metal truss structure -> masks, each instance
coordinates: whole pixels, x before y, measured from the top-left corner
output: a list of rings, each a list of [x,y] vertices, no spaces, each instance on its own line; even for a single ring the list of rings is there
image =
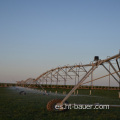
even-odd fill
[[[36,84],[43,85],[41,84],[52,85],[76,85],[80,82],[81,84],[77,85],[79,86],[81,85],[90,83],[91,87],[93,85],[93,81],[95,81],[99,79],[101,79],[108,76],[110,80],[110,76],[111,77],[119,84],[120,84],[119,80],[120,78],[120,73],[119,75],[120,70],[120,66],[119,62],[120,54],[115,55],[104,60],[100,60],[98,56],[95,56],[95,60],[89,64],[82,65],[82,64],[77,65],[69,66],[58,67],[54,69],[52,69],[42,74],[35,79],[31,78],[29,78],[26,80],[18,81],[17,84],[25,85]],[[99,75],[101,76],[97,78],[94,78],[94,74],[99,74],[95,72],[97,68],[101,69],[102,70],[98,72],[102,72],[107,74],[103,75]],[[86,80],[87,78],[87,82],[84,83],[82,82]],[[111,70],[109,69],[112,68]],[[102,69],[101,67],[102,65]],[[108,75],[107,73],[108,71]]]
[[[75,85],[72,90],[68,93],[64,99],[59,102],[60,105],[63,105],[68,98],[72,95],[75,90],[79,88],[79,86],[90,83],[91,87],[93,85],[93,81],[98,81],[96,80],[102,79],[106,77],[112,78],[114,80],[118,83],[120,89],[120,65],[119,61],[120,57],[120,53],[118,54],[103,60],[99,59],[99,57],[97,56],[95,56],[94,61],[89,64],[82,65],[82,64],[77,65],[69,66],[58,67],[54,69],[52,69],[42,74],[38,77],[35,79],[31,79],[31,78],[24,81],[19,81],[18,84],[36,84],[43,85],[41,84],[58,85],[68,85],[70,82],[70,80],[72,84],[76,84]],[[100,69],[99,73],[101,73],[100,77],[94,78],[93,74],[93,72],[95,76],[98,76],[96,72],[99,68]],[[48,111],[50,108],[51,110],[51,105],[54,104],[54,99],[53,102],[50,101],[47,106]],[[110,82],[109,80],[109,84],[110,86]]]
[[[28,79],[20,81],[17,81],[17,84],[22,85],[30,85],[35,83],[34,80],[36,79],[32,78],[28,78]]]
[[[100,79],[107,76],[111,75],[113,78],[119,85],[120,87],[120,66],[118,60],[120,58],[120,54],[118,54],[116,55],[111,57],[104,60],[101,60],[97,59],[95,63],[92,64],[92,66],[81,79],[78,83],[78,84],[74,86],[74,87],[66,96],[61,102],[60,104],[63,104],[72,94],[80,85],[93,81]],[[99,67],[101,66],[110,74],[102,76],[93,80],[93,79],[89,81],[85,82],[86,79]],[[110,65],[114,72],[110,73],[112,72],[104,65],[107,63]],[[112,60],[116,61],[116,67],[112,62]],[[117,76],[117,78],[115,77]],[[115,75],[116,73],[116,76]]]

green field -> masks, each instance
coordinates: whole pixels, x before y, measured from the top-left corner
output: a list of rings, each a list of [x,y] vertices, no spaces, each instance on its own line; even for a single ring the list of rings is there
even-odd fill
[[[81,109],[75,110],[76,109],[69,110],[65,112],[51,112],[47,111],[46,106],[47,102],[53,99],[58,98],[62,99],[65,96],[55,95],[48,95],[38,94],[37,92],[25,91],[28,94],[24,95],[20,95],[19,93],[21,90],[22,89],[17,89],[14,87],[8,87],[4,88],[0,88],[0,120],[119,120],[120,118],[120,108],[116,108],[110,107],[110,109],[98,110],[91,109],[87,110],[84,109],[80,110]],[[120,105],[120,100],[118,97],[118,91],[110,90],[92,90],[92,94],[93,95],[89,96],[89,90],[79,90],[79,94],[82,95],[87,95],[85,96],[72,96],[68,99],[69,103],[88,104],[100,103],[101,104],[113,104]],[[62,93],[63,89],[48,89],[46,90],[48,91],[52,90],[50,91],[54,92],[57,90],[58,90],[59,93]],[[69,91],[68,89],[67,92]]]

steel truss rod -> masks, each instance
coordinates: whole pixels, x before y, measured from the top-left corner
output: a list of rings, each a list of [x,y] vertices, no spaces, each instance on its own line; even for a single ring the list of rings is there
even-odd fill
[[[113,69],[115,71],[119,78],[120,78],[120,76],[117,72],[117,71],[110,61],[108,61],[108,62]]]
[[[56,85],[58,85],[58,79],[59,77],[57,73],[57,80]],[[58,70],[59,72],[59,69]]]
[[[58,82],[58,76],[59,76],[63,79],[64,79],[65,82],[67,80],[62,76],[64,75],[62,75],[58,72],[62,71],[62,68],[59,68],[57,72],[56,71],[54,75],[53,76],[53,77],[57,79],[57,82]],[[55,74],[57,74],[57,78],[55,76]],[[65,71],[64,70],[64,72],[65,72]],[[70,77],[70,76],[69,75],[69,77]]]
[[[49,74],[44,77],[46,77],[50,79],[52,81],[53,81],[52,78],[51,78],[48,76],[50,73]]]
[[[96,81],[97,80],[108,76],[112,74],[112,75],[116,73],[117,72],[113,72],[113,73],[100,77],[90,81],[88,81],[82,84],[82,85],[88,83],[93,82],[91,81]],[[120,72],[120,71],[116,71],[119,72]]]
[[[54,72],[53,70],[51,73],[51,79],[53,82],[52,77],[54,77],[58,82],[58,74],[57,77],[56,79],[55,75],[57,72],[53,75],[52,72]],[[57,70],[57,69],[56,68],[56,70]],[[59,72],[59,69],[58,70]]]
[[[64,73],[72,79],[72,77],[62,68],[61,68],[63,72],[66,72]]]
[[[57,79],[57,83],[58,83],[58,78],[59,76],[63,79],[66,80],[62,75],[61,76],[59,72],[63,69],[59,68],[58,69],[57,73],[56,71],[55,74],[54,73],[53,77]],[[57,78],[55,76],[56,73],[57,74]],[[60,69],[61,69],[61,70],[60,71]]]
[[[49,72],[51,71],[48,71],[44,73],[38,77],[33,81],[36,81],[40,79],[40,78]]]
[[[62,75],[61,76],[59,72],[58,75],[59,73],[59,77],[60,75],[62,79],[63,78],[65,80],[66,80]]]
[[[106,68],[104,64],[102,64],[102,65],[109,73],[118,83],[120,82],[116,79],[114,75],[112,75],[110,71]]]
[[[59,73],[60,76],[60,73],[58,72],[62,71],[66,73],[67,75],[68,76],[72,79],[70,75],[65,71],[64,70],[63,68],[59,68],[57,72],[56,71],[54,75],[58,73]],[[62,74],[62,76],[63,76],[63,75]]]
[[[40,83],[39,85],[44,92],[45,90]]]
[[[43,77],[43,82],[45,78],[46,84],[46,86],[48,81],[46,77],[47,76]]]
[[[84,72],[88,73],[87,72],[87,71],[84,66],[82,66],[84,70]],[[80,67],[79,66],[79,68],[80,68]]]
[[[116,61],[119,71],[120,69],[120,68],[117,58]]]
[[[75,72],[73,68],[76,68],[74,66],[70,68],[68,72],[73,72],[74,73],[79,77],[79,75]],[[71,71],[71,70],[72,70],[73,71]]]
[[[59,71],[55,71],[54,75],[61,71],[59,67],[57,70]]]
[[[52,75],[56,80],[58,79],[54,76],[56,75]]]
[[[116,58],[120,58],[120,54],[117,54],[117,55],[110,57],[104,60],[103,61],[103,62],[107,62],[112,59]]]

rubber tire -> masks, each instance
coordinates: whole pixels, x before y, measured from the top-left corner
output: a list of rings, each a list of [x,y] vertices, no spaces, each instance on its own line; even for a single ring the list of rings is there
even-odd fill
[[[59,99],[54,99],[50,101],[49,101],[47,105],[47,110],[50,111],[64,111],[64,109],[55,109],[55,106],[56,104],[61,102],[63,100]]]

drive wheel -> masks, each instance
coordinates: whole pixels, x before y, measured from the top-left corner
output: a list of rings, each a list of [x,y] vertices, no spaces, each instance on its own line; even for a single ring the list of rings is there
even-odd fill
[[[50,111],[64,111],[64,109],[65,111],[64,106],[61,105],[60,107],[55,106],[63,100],[59,99],[54,99],[50,101],[49,101],[47,105],[47,110]]]

